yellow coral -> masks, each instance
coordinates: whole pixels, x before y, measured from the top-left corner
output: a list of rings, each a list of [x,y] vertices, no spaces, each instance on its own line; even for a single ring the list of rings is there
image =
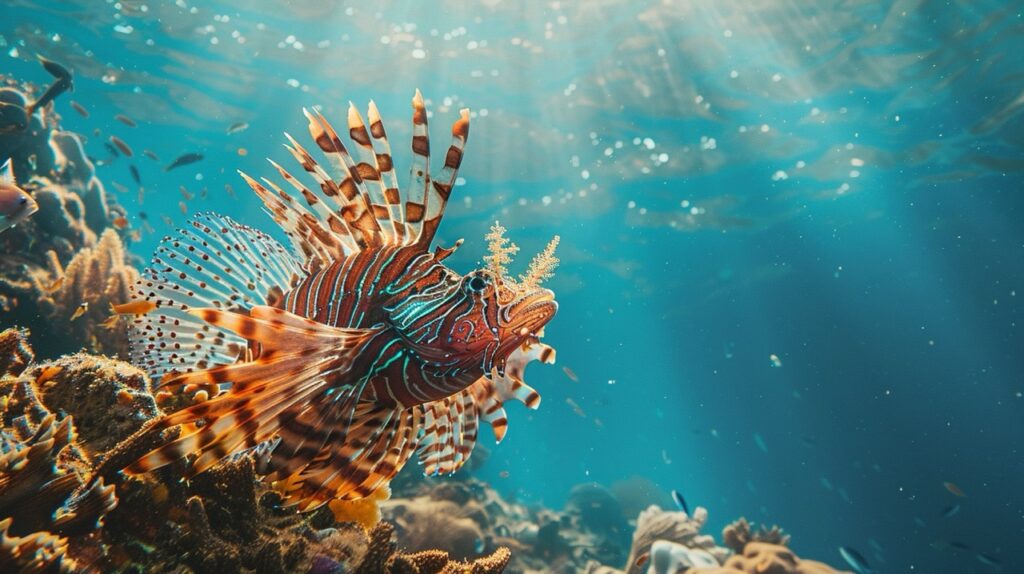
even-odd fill
[[[490,255],[485,256],[484,260],[491,272],[497,276],[502,278],[506,278],[507,272],[507,265],[512,262],[512,257],[519,251],[519,247],[504,236],[506,229],[497,221],[491,226],[490,231],[485,237],[488,242],[488,248]]]
[[[69,335],[86,343],[95,350],[110,353],[124,353],[127,349],[127,341],[121,332],[104,329],[100,327],[107,318],[111,304],[127,301],[130,297],[130,286],[138,279],[138,272],[130,265],[120,236],[112,229],[107,229],[94,247],[81,249],[67,265],[62,267],[54,254],[50,254],[50,275],[44,278],[37,278],[37,287],[42,296],[40,301],[50,308],[49,319],[63,323],[71,318],[76,309],[87,303],[88,307],[83,319],[70,328]]]
[[[390,499],[391,493],[389,485],[385,484],[365,498],[354,500],[333,499],[327,504],[338,522],[356,522],[365,529],[369,530],[381,521],[380,502]]]
[[[556,235],[547,245],[543,251],[539,253],[531,260],[526,275],[520,275],[520,285],[525,289],[531,289],[539,287],[542,282],[552,277],[559,263],[559,259],[554,254],[561,238]]]

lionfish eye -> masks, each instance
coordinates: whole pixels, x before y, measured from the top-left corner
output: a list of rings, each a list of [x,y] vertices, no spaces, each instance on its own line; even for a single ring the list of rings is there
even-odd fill
[[[482,277],[478,276],[474,276],[469,282],[469,286],[472,290],[477,291],[482,291],[486,286],[486,281]]]
[[[26,196],[23,196],[19,197],[19,203],[20,205],[24,205],[28,202],[28,198]]]

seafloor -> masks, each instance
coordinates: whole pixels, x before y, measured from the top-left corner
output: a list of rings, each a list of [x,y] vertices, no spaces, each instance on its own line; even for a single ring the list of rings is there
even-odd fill
[[[100,180],[82,146],[82,136],[61,130],[59,117],[49,105],[29,118],[24,109],[43,89],[0,76],[0,159],[11,158],[21,186],[34,196],[41,209],[30,220],[0,234],[0,303],[5,325],[18,325],[0,333],[0,572],[311,573],[545,572],[712,573],[804,574],[838,572],[823,563],[797,558],[780,528],[754,528],[742,518],[726,527],[719,538],[700,532],[708,517],[703,507],[688,513],[652,505],[640,487],[608,489],[595,484],[579,484],[562,510],[530,506],[506,499],[465,469],[452,477],[426,480],[408,469],[391,485],[390,497],[353,503],[335,503],[305,514],[283,507],[278,494],[257,475],[251,455],[234,456],[190,481],[180,481],[181,469],[171,466],[142,477],[126,477],[119,469],[167,437],[138,432],[150,422],[196,398],[154,393],[147,375],[129,364],[109,357],[128,356],[124,319],[110,319],[110,305],[127,301],[138,263],[125,248],[136,232],[121,225],[123,211]]]

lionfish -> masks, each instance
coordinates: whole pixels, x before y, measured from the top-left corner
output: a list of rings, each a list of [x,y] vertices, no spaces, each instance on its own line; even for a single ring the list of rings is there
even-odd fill
[[[197,214],[176,236],[163,239],[122,312],[136,313],[131,329],[133,361],[148,371],[163,391],[194,393],[206,398],[157,420],[150,431],[181,427],[177,437],[142,456],[125,470],[130,473],[146,472],[186,458],[186,479],[209,468],[222,459],[256,447],[263,453],[260,469],[289,502],[307,511],[333,499],[362,499],[389,482],[415,453],[427,474],[452,473],[465,463],[476,441],[480,419],[490,424],[499,443],[508,426],[503,403],[514,398],[535,409],[541,397],[521,379],[529,361],[553,362],[555,351],[538,340],[557,308],[553,292],[539,285],[554,271],[557,236],[517,280],[507,275],[506,267],[515,251],[497,224],[488,237],[492,253],[485,267],[460,276],[443,262],[459,246],[430,248],[455,183],[468,134],[470,112],[462,110],[452,129],[453,140],[438,176],[430,175],[427,113],[419,90],[413,99],[413,161],[407,193],[399,192],[385,129],[376,106],[370,102],[368,129],[356,107],[348,106],[349,135],[356,151],[354,158],[319,110],[304,111],[313,140],[343,177],[337,181],[288,133],[285,147],[319,186],[316,193],[279,164],[269,162],[304,201],[300,201],[267,178],[259,182],[239,172],[292,243],[291,252],[265,233],[216,214]]]

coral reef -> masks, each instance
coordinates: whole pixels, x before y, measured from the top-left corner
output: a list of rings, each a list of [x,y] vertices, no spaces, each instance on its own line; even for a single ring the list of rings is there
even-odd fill
[[[0,162],[10,156],[20,185],[37,201],[40,211],[26,221],[0,234],[0,307],[10,325],[17,324],[29,328],[37,345],[48,357],[85,348],[91,351],[112,354],[125,352],[127,338],[122,330],[95,329],[106,318],[107,302],[121,296],[136,275],[112,222],[125,213],[107,193],[84,151],[80,136],[60,129],[60,118],[49,104],[33,110],[28,102],[36,102],[38,88],[0,76]],[[64,325],[82,303],[89,303],[88,314],[65,331],[53,325]],[[80,273],[65,278],[65,269]]]
[[[76,341],[85,341],[88,348],[119,356],[127,356],[129,349],[124,327],[115,319],[113,324],[104,324],[111,315],[111,306],[130,300],[130,287],[139,277],[138,271],[129,264],[120,236],[112,228],[104,231],[95,247],[87,247],[78,252],[64,268],[52,269],[45,283],[37,285],[43,294],[39,300],[40,307],[53,322],[64,322],[75,316],[80,308],[84,309],[80,316],[70,322],[70,328],[62,334]],[[57,289],[47,292],[45,285],[59,283]],[[52,265],[59,265],[55,257],[51,257]]]
[[[690,517],[685,512],[672,512],[663,510],[656,506],[651,506],[639,514],[627,565],[627,574],[639,574],[645,570],[638,563],[644,554],[651,556],[653,562],[654,553],[651,547],[658,541],[669,542],[686,548],[699,550],[709,555],[719,564],[724,563],[730,554],[728,549],[717,546],[713,537],[700,533],[708,518],[707,510],[698,506]]]
[[[127,476],[119,470],[160,441],[174,439],[173,429],[163,436],[146,430],[163,416],[145,373],[125,363],[82,353],[36,364],[25,330],[9,329],[0,335],[0,571],[68,572],[91,571],[194,573],[250,572],[257,574],[467,574],[557,572],[623,573],[607,564],[626,564],[626,573],[832,574],[836,571],[821,563],[800,559],[787,547],[788,537],[780,528],[754,528],[742,518],[725,528],[722,547],[702,531],[708,511],[698,507],[691,516],[650,506],[639,514],[628,554],[624,539],[630,526],[618,497],[595,483],[575,487],[562,511],[507,501],[488,485],[465,474],[446,479],[406,478],[393,484],[397,497],[384,490],[365,503],[329,505],[311,513],[299,513],[256,474],[255,451],[230,458],[188,481],[179,480],[182,468],[167,467],[141,476]],[[377,504],[385,520],[378,523]],[[629,495],[634,505],[641,497]]]

